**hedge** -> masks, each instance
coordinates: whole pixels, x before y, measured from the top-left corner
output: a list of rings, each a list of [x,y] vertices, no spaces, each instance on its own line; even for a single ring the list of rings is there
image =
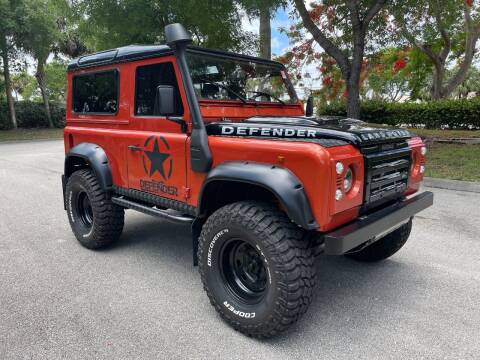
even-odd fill
[[[414,127],[439,128],[459,128],[480,129],[480,98],[465,100],[447,100],[417,103],[410,102],[400,103],[392,103],[377,101],[364,101],[361,105],[361,119],[371,123],[386,124],[394,126],[404,125]],[[43,103],[26,101],[15,102],[15,105],[18,127],[25,128],[46,128],[48,124]],[[318,110],[320,115],[346,116],[345,102],[337,102],[322,107]],[[65,122],[65,104],[50,103],[53,122],[56,127],[63,127]],[[8,114],[6,102],[0,102],[0,130],[12,129]]]
[[[27,101],[20,101],[15,103],[16,116],[18,127],[23,128],[43,128],[48,127],[48,121],[43,103]],[[65,105],[58,103],[50,103],[50,108],[53,122],[55,126],[60,128],[64,126],[65,122]],[[6,130],[12,128],[8,113],[8,108],[6,102],[0,102],[0,130]]]
[[[417,103],[410,102],[400,103],[392,103],[376,101],[364,101],[361,105],[361,113],[360,118],[366,122],[391,125],[395,126],[404,125],[414,127],[424,127],[433,129],[437,128],[466,129],[480,129],[480,98],[475,98],[466,100],[452,100],[454,99]],[[339,102],[327,105],[319,109],[319,115],[327,115],[346,116],[345,102]]]

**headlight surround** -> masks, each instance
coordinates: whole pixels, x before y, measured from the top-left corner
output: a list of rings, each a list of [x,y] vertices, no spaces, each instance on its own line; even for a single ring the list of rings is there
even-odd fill
[[[353,175],[353,171],[351,167],[349,166],[346,171],[344,176],[343,185],[343,189],[345,193],[347,193],[352,189],[353,185],[353,180],[354,182]]]

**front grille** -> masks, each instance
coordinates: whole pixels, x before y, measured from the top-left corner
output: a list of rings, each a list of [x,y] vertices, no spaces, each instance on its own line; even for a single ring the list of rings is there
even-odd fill
[[[394,199],[401,197],[407,188],[409,172],[411,165],[411,155],[407,144],[403,142],[394,144],[384,144],[389,146],[378,147],[376,152],[371,149],[365,149],[364,153],[365,159],[365,207],[369,209],[377,206]]]

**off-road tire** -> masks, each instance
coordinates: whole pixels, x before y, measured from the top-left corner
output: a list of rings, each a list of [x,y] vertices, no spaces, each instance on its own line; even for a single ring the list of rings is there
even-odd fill
[[[386,235],[382,238],[372,244],[357,252],[346,254],[347,257],[364,262],[377,262],[386,259],[399,251],[408,240],[412,226],[412,218],[410,221],[389,234]]]
[[[285,213],[268,204],[254,201],[244,201],[227,205],[219,209],[208,218],[201,231],[198,251],[199,269],[204,288],[212,304],[223,319],[235,329],[249,336],[260,338],[272,337],[285,330],[299,319],[306,311],[312,300],[312,295],[316,277],[315,273],[314,256],[303,230],[289,220]],[[222,274],[221,267],[222,249],[236,238],[242,239],[258,250],[266,270],[267,276],[265,295],[254,304],[249,304],[234,294]]]
[[[89,249],[98,249],[107,245],[117,240],[120,236],[122,232],[124,224],[124,209],[116,204],[112,203],[107,194],[100,186],[93,171],[89,169],[83,169],[73,173],[69,178],[66,187],[65,199],[68,216],[71,227],[77,239],[81,245]],[[87,225],[83,219],[78,204],[81,195],[84,199],[85,195],[88,197],[91,209],[91,225]]]

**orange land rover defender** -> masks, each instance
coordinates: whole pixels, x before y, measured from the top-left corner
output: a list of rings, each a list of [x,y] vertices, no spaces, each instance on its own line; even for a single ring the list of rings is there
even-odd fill
[[[408,240],[414,215],[432,204],[434,196],[429,192],[417,193],[423,178],[426,148],[419,137],[412,137],[407,130],[370,128],[359,120],[314,117],[310,101],[305,113],[284,68],[280,63],[238,54],[192,47],[190,36],[179,23],[165,27],[167,45],[129,46],[80,57],[68,65],[67,125],[64,134],[66,156],[63,179],[64,202],[70,224],[77,239],[86,248],[97,249],[119,239],[124,225],[124,209],[131,209],[175,222],[191,224],[194,263],[198,265],[204,288],[213,306],[227,322],[237,330],[254,337],[270,337],[289,327],[308,309],[315,281],[314,257],[319,253],[342,255],[361,261],[378,261],[394,255]]]

